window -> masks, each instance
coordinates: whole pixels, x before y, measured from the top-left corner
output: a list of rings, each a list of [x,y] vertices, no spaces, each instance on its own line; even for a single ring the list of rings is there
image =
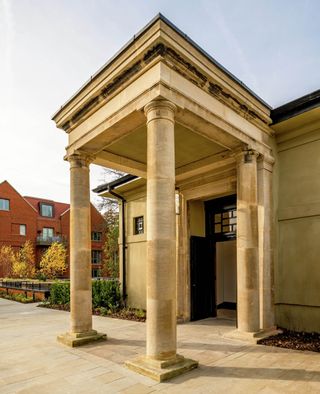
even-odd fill
[[[101,260],[102,254],[103,253],[99,250],[92,250],[91,254],[91,258],[92,264],[100,264],[102,259]]]
[[[23,236],[26,236],[26,225],[24,224],[20,224],[19,234]]]
[[[143,234],[144,232],[144,218],[143,216],[139,216],[134,218],[134,234]]]
[[[214,233],[234,233],[236,232],[237,214],[236,209],[229,209],[231,210],[225,212],[217,213],[214,216]]]
[[[53,217],[53,206],[48,204],[42,203],[40,203],[40,212],[41,216],[48,217]]]
[[[10,201],[8,199],[4,199],[0,198],[0,210],[9,211],[10,209]]]
[[[52,239],[54,234],[53,233],[53,228],[43,228],[43,238],[44,240],[48,240]]]
[[[96,278],[101,276],[101,271],[98,269],[93,269],[92,272],[92,278]]]
[[[101,241],[102,237],[102,233],[100,232],[93,232],[95,231],[91,232],[91,240],[94,241]]]

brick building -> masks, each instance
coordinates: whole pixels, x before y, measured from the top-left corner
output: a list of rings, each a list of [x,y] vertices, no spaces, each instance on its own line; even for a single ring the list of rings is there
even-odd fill
[[[8,181],[3,181],[0,185],[0,246],[5,245],[10,245],[13,249],[18,250],[28,239],[33,243],[36,257],[36,265],[39,266],[42,255],[53,242],[63,242],[66,246],[68,255],[67,264],[69,268],[69,241],[70,217],[70,205],[68,204],[34,197],[22,196],[12,187]],[[91,231],[92,265],[92,277],[98,276],[101,268],[102,260],[102,252],[105,240],[105,222],[103,218],[96,208],[91,203]],[[69,276],[69,269],[65,272],[65,277]],[[0,266],[0,277],[4,276]]]

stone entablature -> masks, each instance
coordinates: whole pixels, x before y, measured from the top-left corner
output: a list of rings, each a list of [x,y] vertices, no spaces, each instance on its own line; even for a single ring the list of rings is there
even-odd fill
[[[105,142],[106,147],[113,143],[116,133],[118,139],[144,124],[143,108],[150,100],[160,97],[172,101],[178,108],[176,122],[189,127],[193,130],[221,143],[229,150],[237,147],[239,140],[265,155],[270,156],[269,139],[273,132],[268,126],[270,122],[270,108],[239,81],[177,30],[165,20],[160,17],[144,30],[113,59],[108,63],[72,98],[53,116],[57,126],[69,132],[69,145],[66,153],[71,154],[78,148],[97,156],[94,163],[98,164],[116,162],[121,165],[117,157],[101,149],[101,141]],[[136,163],[136,174],[144,177],[146,170],[141,163]]]
[[[105,84],[95,95],[84,103],[61,127],[67,132],[71,132],[78,122],[85,119],[87,114],[89,115],[100,107],[108,102],[118,91],[123,89],[139,74],[143,73],[148,65],[160,61],[164,62],[167,66],[178,73],[197,86],[213,96],[245,118],[254,123],[260,128],[270,123],[270,118],[236,95],[204,71],[200,70],[193,65],[184,57],[171,47],[159,41],[138,60]]]

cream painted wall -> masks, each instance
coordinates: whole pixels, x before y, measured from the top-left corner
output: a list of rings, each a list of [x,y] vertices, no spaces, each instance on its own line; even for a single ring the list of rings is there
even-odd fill
[[[128,303],[129,307],[146,309],[146,196],[141,197],[135,197],[127,200],[126,207],[126,234],[127,248],[126,250],[127,286]],[[140,216],[144,216],[144,234],[134,234],[134,218]],[[120,260],[120,267],[122,267],[122,263]]]
[[[190,235],[193,236],[199,236],[204,237],[205,235],[205,213],[204,202],[202,201],[196,200],[194,201],[190,201],[189,203],[189,207],[190,229]]]
[[[320,246],[319,238],[320,228],[320,129],[318,135],[314,134],[315,138],[311,142],[308,134],[305,135],[305,139],[301,137],[288,140],[279,144],[279,196],[278,219],[278,259],[275,266],[275,283],[276,323],[280,326],[295,330],[316,331],[320,332]]]
[[[216,245],[216,304],[218,305],[224,302],[236,302],[237,285],[236,252],[236,239],[231,241],[217,242]]]

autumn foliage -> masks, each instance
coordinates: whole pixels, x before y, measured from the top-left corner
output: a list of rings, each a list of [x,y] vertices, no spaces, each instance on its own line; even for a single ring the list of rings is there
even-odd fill
[[[62,275],[66,270],[66,250],[63,244],[55,242],[45,252],[40,262],[40,270],[37,272],[35,265],[34,247],[31,241],[27,240],[24,244],[17,252],[10,246],[4,246],[0,247],[0,274],[4,277],[19,278],[23,278],[23,279],[39,277],[39,273],[43,278],[54,279]]]
[[[42,257],[40,264],[40,271],[42,275],[46,278],[50,279],[54,279],[60,276],[65,272],[67,267],[66,264],[66,250],[63,244],[56,242],[54,242],[47,250]]]
[[[0,249],[0,271],[2,276],[5,277],[10,277],[12,273],[12,267],[15,256],[14,252],[11,246],[2,246]]]
[[[36,273],[35,266],[35,261],[34,248],[32,242],[28,240],[24,244],[20,250],[14,254],[14,258],[13,260],[11,276],[15,278],[34,278]]]

